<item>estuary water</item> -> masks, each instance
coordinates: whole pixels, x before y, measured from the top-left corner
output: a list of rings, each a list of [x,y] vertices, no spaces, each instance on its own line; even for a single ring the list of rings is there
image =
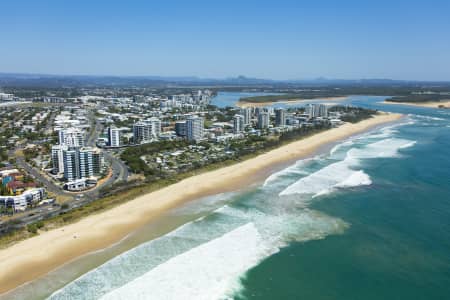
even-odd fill
[[[450,110],[443,110],[382,104],[383,97],[352,96],[342,103],[404,113],[406,117],[400,121],[342,141],[316,156],[300,160],[270,175],[262,182],[243,190],[200,199],[171,212],[170,217],[188,221],[159,237],[144,241],[135,247],[117,255],[51,293],[50,299],[320,299],[450,299]],[[227,95],[230,102],[234,96]]]

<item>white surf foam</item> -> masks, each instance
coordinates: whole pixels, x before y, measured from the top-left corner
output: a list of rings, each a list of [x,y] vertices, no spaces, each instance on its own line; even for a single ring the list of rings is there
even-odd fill
[[[394,138],[389,138],[373,143],[372,143],[361,149],[354,148],[350,150],[347,154],[348,157],[356,159],[381,158],[397,157],[400,155],[398,151],[400,149],[411,147],[415,145],[416,141]]]
[[[237,284],[236,279],[248,269],[256,264],[262,257],[272,254],[274,250],[265,248],[262,238],[253,224],[249,223],[234,230],[218,238],[196,247],[159,265],[144,275],[117,289],[105,295],[102,299],[202,299],[219,299]]]
[[[403,139],[391,138],[372,143],[362,148],[353,148],[348,151],[345,159],[327,166],[306,177],[302,178],[289,186],[278,195],[283,196],[297,194],[311,194],[315,197],[329,193],[338,188],[344,188],[368,185],[372,184],[370,177],[362,170],[355,170],[359,165],[361,159],[399,157],[399,151],[397,150],[413,146],[416,142]]]
[[[377,142],[370,144],[363,150],[357,148],[353,148],[347,153],[345,158],[349,157],[362,158],[395,157],[399,155],[398,150],[399,149],[405,148],[413,146],[416,142],[402,139],[392,138],[398,132],[397,128],[402,126],[414,124],[414,120],[409,118],[405,121],[378,129],[376,131],[370,132],[343,142],[333,147],[330,151],[329,156],[334,159],[340,159],[341,153],[337,157],[335,154],[340,152],[341,149],[355,145],[368,142],[373,140],[384,139]],[[303,169],[306,164],[317,158],[311,159],[299,160],[296,164],[271,175],[265,180],[263,187],[272,186],[283,177],[291,175],[306,175],[310,173]],[[367,185],[368,180],[363,180],[364,185]],[[287,182],[280,182],[280,184],[284,184]],[[283,191],[280,195],[283,195]]]
[[[424,115],[413,114],[411,115],[417,118],[426,120],[441,121],[447,121],[447,119],[436,117],[435,117]]]
[[[293,174],[302,175],[307,174],[306,170],[301,169],[310,162],[316,158],[308,158],[306,159],[300,160],[295,163],[295,164],[280,171],[272,174],[266,179],[263,185],[263,187],[268,186],[268,185],[273,183],[279,179],[281,177]]]
[[[366,138],[375,139],[377,139],[388,138],[392,136],[399,131],[393,128],[395,127],[385,127],[376,134],[371,133],[371,134],[366,135]]]
[[[228,299],[241,288],[240,279],[250,269],[255,266],[263,259],[275,253],[290,241],[304,241],[316,239],[321,239],[330,234],[342,233],[349,225],[339,219],[333,218],[321,213],[309,210],[288,214],[267,214],[257,209],[244,210],[227,206],[221,210],[225,215],[248,220],[249,222],[221,236],[206,242],[166,261],[126,284],[104,295],[101,299]]]
[[[393,136],[397,133],[399,133],[398,128],[403,126],[412,125],[416,123],[411,117],[413,115],[409,115],[404,121],[400,122],[387,126],[380,128],[382,129],[377,129],[376,131],[372,131],[362,135],[361,138],[378,139],[389,138]]]
[[[138,246],[117,256],[100,266],[83,275],[66,286],[52,294],[48,299],[97,299],[111,290],[119,287],[131,280],[144,274],[149,270],[167,260],[210,240],[218,237],[245,223],[245,220],[236,220],[236,218],[229,218],[225,221],[217,218],[212,222],[203,221],[203,216],[199,219],[186,223],[175,230],[165,235]]]
[[[332,155],[338,151],[342,148],[344,147],[351,146],[353,144],[353,140],[349,140],[334,146],[330,151],[330,155]]]
[[[282,196],[296,194],[311,194],[315,196],[323,195],[332,191],[334,187],[339,187],[340,183],[348,182],[357,176],[362,177],[360,176],[370,177],[361,170],[356,171],[350,168],[355,163],[350,159],[346,158],[345,160],[331,164],[306,177],[302,178],[295,183],[289,186],[278,195]],[[361,181],[362,184],[367,183],[371,179]]]
[[[344,180],[333,186],[336,187],[343,188],[348,187],[354,187],[364,185],[369,185],[373,184],[370,178],[367,174],[362,171],[358,171],[354,172],[348,177]]]
[[[195,214],[207,212],[217,210],[215,209],[222,207],[226,203],[230,201],[230,199],[237,195],[237,192],[225,192],[227,193],[222,193],[197,199],[196,201],[192,201],[181,207],[173,210],[171,212],[172,215],[176,215]]]
[[[239,278],[250,268],[257,265],[259,261],[276,252],[290,241],[304,241],[323,238],[330,234],[343,232],[348,225],[339,219],[306,209],[296,209],[290,205],[286,207],[282,205],[277,209],[268,205],[269,201],[256,205],[232,207],[225,205],[210,216],[188,223],[158,239],[148,242],[118,256],[76,280],[52,295],[51,299],[97,299],[105,295],[106,299],[177,299],[181,297],[191,299],[224,299],[223,295],[232,292],[240,287]]]

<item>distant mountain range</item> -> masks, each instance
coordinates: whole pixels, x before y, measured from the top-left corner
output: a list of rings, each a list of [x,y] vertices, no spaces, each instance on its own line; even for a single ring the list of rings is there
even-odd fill
[[[125,86],[136,86],[140,87],[145,86],[155,87],[168,86],[264,86],[268,85],[273,86],[332,86],[353,85],[376,86],[392,86],[397,85],[401,86],[416,85],[420,85],[431,86],[444,84],[448,86],[449,82],[434,82],[414,81],[383,79],[358,79],[352,80],[320,78],[307,80],[277,80],[254,78],[250,78],[242,75],[237,77],[221,79],[209,78],[201,78],[193,76],[179,77],[145,76],[104,76],[82,75],[60,75],[38,74],[6,73],[0,73],[0,86],[33,87],[81,87],[104,86],[116,87]]]

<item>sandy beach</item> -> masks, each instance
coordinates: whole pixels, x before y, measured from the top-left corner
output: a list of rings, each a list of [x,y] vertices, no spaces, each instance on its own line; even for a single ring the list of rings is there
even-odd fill
[[[271,106],[275,104],[296,104],[306,102],[306,101],[311,102],[316,101],[320,102],[325,101],[342,101],[348,98],[349,97],[325,97],[327,98],[307,99],[300,99],[284,100],[268,102],[256,102],[258,103],[253,102],[239,101],[235,105],[241,108],[252,107],[260,107]],[[335,105],[335,102],[331,104]]]
[[[90,252],[104,248],[119,241],[126,235],[147,223],[160,214],[183,203],[200,197],[242,188],[260,179],[258,176],[265,170],[272,168],[278,164],[284,163],[310,155],[326,144],[344,139],[382,124],[398,120],[402,115],[381,113],[373,118],[354,124],[347,124],[286,145],[240,163],[191,177],[157,191],[143,195],[121,205],[95,215],[89,216],[75,223],[59,228],[45,232],[0,251],[0,294],[43,275],[67,262]]]
[[[446,101],[442,101],[426,102],[400,102],[384,101],[381,103],[386,104],[391,104],[395,105],[396,104],[401,105],[416,106],[420,107],[437,108],[450,108],[450,100]]]

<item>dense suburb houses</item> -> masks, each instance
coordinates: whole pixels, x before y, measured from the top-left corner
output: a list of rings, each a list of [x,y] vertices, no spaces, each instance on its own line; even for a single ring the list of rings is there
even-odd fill
[[[340,111],[328,111],[328,107],[322,104],[308,104],[303,108],[245,107],[218,107],[210,104],[214,93],[209,90],[193,90],[179,94],[168,94],[153,92],[142,95],[134,93],[115,97],[114,92],[107,89],[86,92],[82,96],[70,97],[44,96],[27,99],[16,97],[12,94],[1,93],[2,103],[14,103],[0,115],[3,119],[14,119],[12,127],[4,128],[5,132],[19,132],[19,135],[9,134],[7,140],[11,147],[17,147],[23,139],[27,139],[27,147],[24,151],[28,165],[49,179],[54,184],[64,188],[68,193],[83,192],[100,186],[114,174],[112,159],[129,169],[121,179],[126,182],[128,175],[142,173],[146,176],[151,175],[152,180],[193,169],[218,161],[237,158],[241,153],[255,151],[264,145],[266,137],[275,137],[304,128],[315,128],[319,125],[334,126],[341,124]],[[19,211],[46,201],[46,186],[40,186],[28,178],[23,180],[26,170],[18,170],[13,160],[3,164],[10,166],[0,172],[2,180],[2,192],[0,196],[0,206]],[[26,109],[16,103],[38,103],[37,108]],[[161,151],[146,146],[155,144],[156,149],[166,149]]]

